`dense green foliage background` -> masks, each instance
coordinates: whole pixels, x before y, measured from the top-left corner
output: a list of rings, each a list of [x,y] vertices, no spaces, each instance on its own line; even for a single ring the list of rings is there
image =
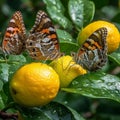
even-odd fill
[[[82,76],[80,76],[74,80],[68,88],[61,89],[58,95],[54,101],[47,105],[42,107],[30,108],[24,108],[18,105],[14,104],[9,91],[9,81],[14,73],[20,66],[33,61],[26,52],[20,55],[16,56],[11,55],[7,56],[7,63],[3,53],[1,51],[0,58],[0,109],[9,113],[15,113],[19,110],[21,114],[25,120],[82,120],[86,119],[91,120],[120,120],[120,69],[119,71],[120,65],[120,48],[113,53],[108,55],[108,62],[104,68],[97,72],[92,73]],[[9,21],[13,13],[18,10],[22,12],[25,25],[28,33],[32,27],[38,10],[43,10],[47,12],[51,18],[54,24],[57,29],[57,33],[60,41],[61,51],[67,53],[65,54],[70,54],[71,51],[76,51],[79,47],[77,43],[77,36],[80,30],[93,21],[98,20],[106,20],[115,24],[120,31],[120,1],[118,0],[73,0],[0,0],[0,35],[1,37],[0,42],[2,42],[3,37]],[[113,71],[117,69],[117,73]]]

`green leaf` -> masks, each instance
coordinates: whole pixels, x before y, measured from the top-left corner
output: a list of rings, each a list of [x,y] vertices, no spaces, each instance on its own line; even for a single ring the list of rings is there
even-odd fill
[[[61,52],[63,52],[67,55],[70,55],[71,52],[76,52],[79,48],[78,44],[71,42],[61,42],[60,45]]]
[[[95,10],[95,7],[93,2],[88,0],[69,0],[68,9],[69,7],[69,14],[74,24],[78,26],[77,27],[81,28],[89,23],[93,18]]]
[[[75,120],[83,120],[85,119],[81,117],[83,116],[79,116],[81,115],[79,114],[74,110],[71,108],[66,106],[71,112],[74,116]]]
[[[53,120],[49,118],[45,113],[40,110],[42,109],[35,107],[37,108],[22,108],[20,111],[21,114],[24,119],[25,120]]]
[[[15,72],[17,72],[15,71],[23,65],[26,64],[26,58],[22,55],[9,55],[8,63],[10,67],[9,68],[9,78],[11,78],[14,73]]]
[[[3,88],[4,93],[7,97],[6,96],[6,100],[3,101],[7,104],[11,102],[12,101],[13,103],[13,99],[10,92],[9,86],[9,82],[5,82],[7,83],[4,83]]]
[[[81,117],[80,114],[79,114],[74,110],[73,109],[62,104],[57,102],[51,102],[51,103],[41,108],[43,112],[44,112],[49,116],[53,119],[51,120],[83,120],[85,119]]]
[[[57,29],[56,31],[58,36],[58,39],[61,41],[65,41],[72,42],[73,40],[72,36],[67,32],[64,30]]]
[[[83,19],[84,23],[83,25],[85,26],[90,23],[93,19],[95,12],[95,6],[93,2],[88,0],[83,0],[84,2],[84,21]]]
[[[6,97],[3,91],[1,89],[0,94],[0,109],[3,109],[5,107]]]
[[[99,73],[91,73],[81,76],[80,76],[74,80],[73,81],[69,88],[63,88],[62,90],[73,93],[75,93],[83,95],[94,98],[105,98],[114,100],[120,102],[120,78],[119,78],[115,76],[103,73],[99,72],[101,73],[97,72]]]
[[[120,53],[117,53],[115,52],[113,53],[109,55],[108,54],[109,59],[119,65],[120,65]]]
[[[53,20],[58,23],[64,28],[71,29],[72,28],[72,24],[70,20],[66,17],[65,18],[64,13],[65,9],[60,0],[43,0],[44,2],[47,6],[47,10],[52,19]]]
[[[1,70],[0,68],[0,77],[2,81],[7,82],[8,81],[9,73],[9,65],[6,63],[1,63],[0,66]]]
[[[62,104],[56,102],[52,102],[42,107],[28,108],[19,108],[20,112],[25,120],[67,120],[65,119],[70,120],[84,120],[76,111]]]
[[[9,55],[9,57],[8,61],[11,62],[18,64],[23,63],[27,62],[26,61],[26,58],[22,55]]]
[[[0,80],[0,92],[2,90],[3,86],[3,82],[4,81]]]

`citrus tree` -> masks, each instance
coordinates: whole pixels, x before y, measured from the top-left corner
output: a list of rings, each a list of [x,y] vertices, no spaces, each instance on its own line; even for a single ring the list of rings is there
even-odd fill
[[[119,6],[118,1],[112,3],[110,0],[103,0],[99,1],[95,0],[90,1],[90,0],[47,0],[39,1],[41,0],[32,1],[34,0],[19,1],[10,3],[3,0],[1,0],[0,4],[1,8],[1,13],[3,13],[0,18],[1,18],[1,28],[1,35],[4,36],[4,28],[6,29],[8,22],[12,13],[18,10],[22,12],[26,28],[28,33],[33,24],[33,22],[35,19],[35,15],[38,10],[43,10],[48,14],[56,28],[57,35],[60,43],[60,52],[64,53],[61,57],[54,60],[35,60],[30,57],[26,50],[19,55],[15,55],[9,54],[7,56],[1,47],[0,60],[0,119],[7,120],[5,119],[24,120],[73,120],[98,119],[106,119],[113,120],[120,119],[119,110],[120,112],[120,49],[119,45],[120,43],[120,39],[119,28],[120,30]],[[83,45],[90,36],[92,34],[96,34],[93,32],[103,27],[107,29],[106,43],[107,47],[107,61],[104,66],[100,66],[99,70],[90,71],[86,69],[82,65],[77,63],[71,53],[72,52],[77,53],[78,51]],[[4,16],[9,16],[5,22]],[[4,39],[1,38],[1,45]]]

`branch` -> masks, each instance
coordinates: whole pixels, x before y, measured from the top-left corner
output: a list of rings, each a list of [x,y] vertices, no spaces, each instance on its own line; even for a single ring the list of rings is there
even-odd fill
[[[2,118],[4,120],[13,119],[14,120],[18,120],[18,114],[14,113],[15,114],[10,113],[12,114],[8,113],[4,112],[5,111],[0,111],[0,118]]]

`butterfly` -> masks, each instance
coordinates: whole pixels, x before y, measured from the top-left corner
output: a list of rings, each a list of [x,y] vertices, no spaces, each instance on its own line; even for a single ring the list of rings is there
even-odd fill
[[[8,26],[5,33],[2,43],[2,48],[1,46],[2,51],[6,54],[14,54],[16,55],[21,54],[22,50],[23,51],[25,44],[26,36],[26,32],[25,27],[23,21],[22,15],[20,11],[16,11],[13,15],[9,22]]]
[[[31,57],[34,59],[39,60],[53,60],[63,55],[64,54],[60,52],[60,48],[58,38],[54,27],[51,21],[51,20],[46,13],[42,11],[38,11],[38,14],[37,12],[35,23],[30,31],[30,32],[26,41],[26,49]]]
[[[71,54],[73,57],[73,58],[77,64],[80,64],[84,68],[90,71],[95,71],[99,69],[103,66],[104,66],[107,60],[107,45],[106,41],[107,33],[107,28],[103,27],[101,28],[100,28],[91,34],[88,38],[83,44],[80,49],[79,49],[77,53],[72,52]]]

